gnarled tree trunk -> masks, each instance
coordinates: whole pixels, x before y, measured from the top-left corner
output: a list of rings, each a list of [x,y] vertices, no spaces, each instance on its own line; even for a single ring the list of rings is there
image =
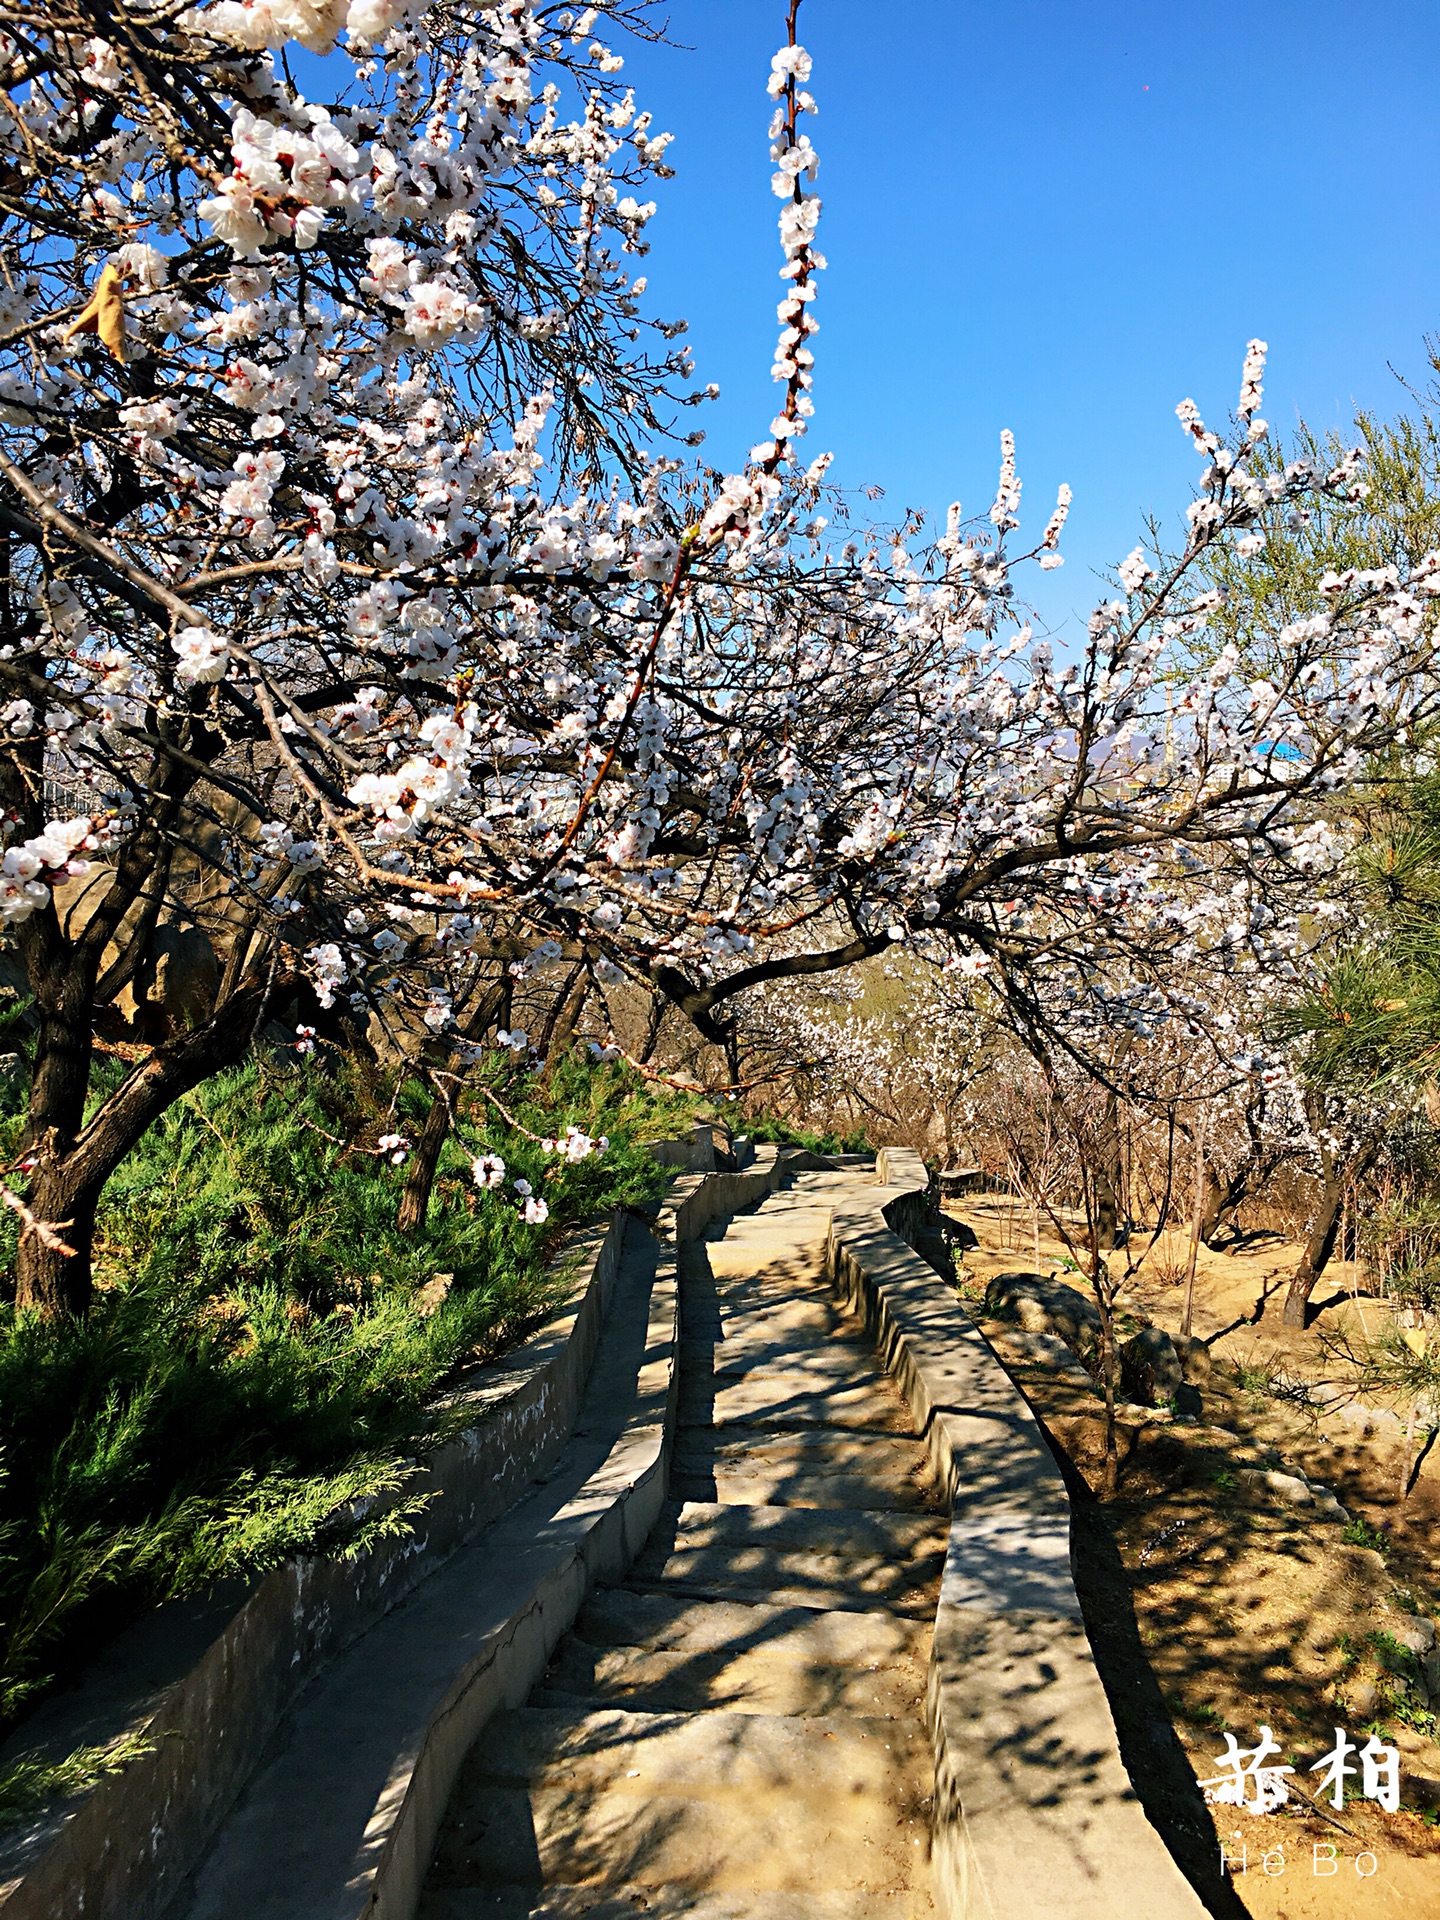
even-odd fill
[[[1107,1089],[1102,1119],[1096,1130],[1094,1176],[1097,1246],[1105,1252],[1116,1246],[1121,1224],[1121,1189],[1123,1185],[1123,1145],[1119,1120],[1119,1100],[1113,1089]]]
[[[1372,1166],[1379,1152],[1379,1141],[1369,1141],[1343,1161],[1327,1146],[1320,1149],[1322,1184],[1320,1203],[1312,1222],[1304,1254],[1288,1286],[1283,1307],[1283,1325],[1304,1329],[1308,1318],[1308,1305],[1316,1283],[1333,1256],[1339,1232],[1346,1190]],[[1306,1096],[1307,1117],[1312,1133],[1323,1138],[1326,1117],[1321,1093],[1313,1091]]]
[[[83,1316],[89,1309],[93,1290],[92,1257],[96,1212],[106,1182],[156,1119],[187,1091],[244,1058],[271,993],[289,990],[296,982],[288,975],[251,977],[200,1027],[156,1048],[86,1122],[83,1116],[89,1077],[94,1008],[83,977],[65,981],[42,1016],[27,1131],[31,1162],[28,1204],[34,1219],[54,1229],[64,1248],[32,1229],[22,1230],[17,1255],[17,1305],[54,1317]]]

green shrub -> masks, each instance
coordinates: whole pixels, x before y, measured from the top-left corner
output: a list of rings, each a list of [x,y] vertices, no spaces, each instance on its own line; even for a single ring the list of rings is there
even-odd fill
[[[1372,1525],[1362,1517],[1356,1517],[1344,1527],[1341,1540],[1346,1544],[1376,1551],[1383,1555],[1388,1554],[1393,1543],[1388,1533],[1382,1529]]]
[[[436,1398],[459,1369],[510,1344],[553,1304],[558,1283],[546,1260],[569,1228],[616,1207],[650,1202],[666,1178],[640,1142],[689,1128],[693,1103],[655,1095],[626,1067],[559,1061],[544,1084],[512,1068],[489,1074],[515,1128],[476,1087],[459,1098],[459,1137],[447,1142],[423,1233],[407,1239],[394,1224],[406,1173],[373,1147],[384,1133],[415,1133],[426,1101],[418,1088],[389,1086],[350,1063],[313,1058],[302,1067],[255,1064],[206,1084],[160,1119],[109,1183],[98,1224],[95,1304],[86,1321],[56,1324],[0,1306],[0,1730],[126,1619],[160,1600],[203,1589],[224,1574],[260,1572],[299,1551],[354,1552],[414,1519],[405,1490],[413,1458],[451,1430],[457,1416]],[[611,1144],[573,1165],[525,1136],[562,1132],[567,1122]],[[551,1209],[544,1227],[525,1225],[510,1180],[523,1175]],[[506,1159],[507,1187],[479,1191],[469,1161],[483,1149]]]
[[[862,1154],[874,1152],[862,1127],[842,1136],[830,1133],[823,1134],[807,1131],[776,1115],[763,1114],[746,1118],[745,1127],[753,1140],[800,1148],[818,1154]]]

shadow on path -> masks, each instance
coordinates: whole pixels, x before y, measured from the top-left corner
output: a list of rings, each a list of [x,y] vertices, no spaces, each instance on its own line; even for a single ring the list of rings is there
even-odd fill
[[[1249,1920],[1249,1913],[1221,1868],[1215,1827],[1141,1640],[1125,1570],[1106,1513],[1061,1447],[1050,1443],[1071,1497],[1071,1561],[1088,1637],[1116,1726],[1122,1759],[1143,1810],[1214,1920]]]

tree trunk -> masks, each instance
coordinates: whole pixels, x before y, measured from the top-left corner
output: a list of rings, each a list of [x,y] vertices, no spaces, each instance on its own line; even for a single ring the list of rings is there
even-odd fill
[[[412,1234],[418,1231],[425,1221],[442,1150],[449,1131],[450,1112],[444,1098],[438,1092],[434,1097],[411,1156],[397,1219],[398,1228],[402,1233]]]
[[[93,1013],[84,970],[72,963],[52,986],[41,1012],[24,1140],[30,1171],[28,1203],[35,1218],[53,1229],[73,1252],[68,1255],[33,1231],[22,1231],[17,1250],[17,1306],[58,1318],[85,1315],[91,1301],[91,1248],[99,1187],[92,1181],[77,1181],[66,1171],[82,1126],[90,1075]]]
[[[1097,1131],[1096,1162],[1094,1169],[1097,1244],[1102,1251],[1110,1251],[1116,1246],[1120,1221],[1120,1189],[1122,1178],[1122,1144],[1118,1113],[1118,1100],[1113,1091],[1107,1090],[1103,1118]]]
[[[537,1049],[546,1062],[547,1076],[554,1061],[567,1051],[590,988],[590,980],[583,967],[578,966],[572,970],[552,1005],[541,1034]]]
[[[652,996],[648,1012],[645,1035],[639,1054],[641,1065],[648,1065],[653,1058],[659,1039],[665,1013],[668,1003],[662,993],[656,992]]]
[[[92,1272],[93,1235],[100,1187],[92,1183],[77,1194],[67,1192],[62,1166],[49,1170],[33,1181],[29,1204],[34,1217],[55,1229],[64,1247],[48,1245],[35,1232],[22,1232],[17,1251],[17,1307],[35,1311],[52,1320],[83,1318],[89,1311],[93,1293]]]
[[[1287,1290],[1283,1311],[1283,1324],[1302,1329],[1307,1323],[1308,1303],[1316,1282],[1332,1257],[1343,1218],[1345,1190],[1369,1170],[1380,1152],[1380,1141],[1375,1139],[1364,1144],[1346,1161],[1337,1160],[1329,1148],[1322,1148],[1320,1158],[1322,1181],[1321,1199],[1304,1254]],[[1305,1100],[1306,1117],[1313,1134],[1321,1135],[1327,1118],[1323,1094],[1318,1088],[1307,1089]]]
[[[1220,1180],[1208,1162],[1204,1172],[1204,1187],[1199,1214],[1198,1237],[1201,1244],[1211,1247],[1231,1202],[1230,1184]]]
[[[1202,1110],[1196,1140],[1196,1163],[1195,1196],[1187,1264],[1186,1288],[1181,1325],[1182,1335],[1189,1340],[1192,1332],[1194,1293],[1199,1249],[1202,1239],[1203,1218],[1207,1197],[1207,1181],[1210,1177],[1208,1163],[1205,1158],[1205,1148],[1210,1112],[1208,1105]]]
[[[450,1128],[451,1107],[441,1092],[435,1093],[412,1154],[397,1216],[397,1228],[406,1235],[417,1233],[425,1222],[442,1151]],[[459,1025],[460,1038],[467,1043],[478,1039],[503,1010],[508,1018],[509,978],[486,989]],[[457,1076],[465,1057],[463,1048],[452,1049],[443,1068],[448,1075]]]
[[[1333,1254],[1342,1214],[1344,1183],[1334,1172],[1325,1177],[1321,1201],[1302,1259],[1291,1280],[1284,1300],[1283,1325],[1303,1329],[1307,1323],[1308,1302],[1317,1281]]]
[[[36,1219],[55,1228],[71,1252],[49,1246],[33,1231],[22,1232],[17,1253],[17,1305],[54,1317],[85,1315],[93,1298],[92,1257],[96,1213],[106,1182],[151,1124],[188,1090],[244,1058],[271,991],[293,985],[293,975],[280,980],[252,979],[202,1027],[155,1048],[83,1126],[76,1125],[76,1104],[82,1113],[89,1072],[91,1007],[84,997],[84,1021],[73,1018],[65,989],[57,994],[42,1025],[28,1126],[33,1164],[28,1203]]]

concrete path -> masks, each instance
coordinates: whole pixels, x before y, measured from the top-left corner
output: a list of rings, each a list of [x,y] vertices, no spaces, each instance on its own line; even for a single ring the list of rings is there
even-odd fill
[[[919,1920],[928,1914],[931,1765],[922,1700],[948,1524],[906,1409],[858,1327],[839,1313],[823,1271],[831,1201],[855,1176],[808,1173],[685,1255],[679,1421],[667,1508],[623,1587],[595,1590],[527,1704],[491,1719],[454,1794],[420,1910],[421,1920],[632,1920],[641,1911],[657,1920]]]

